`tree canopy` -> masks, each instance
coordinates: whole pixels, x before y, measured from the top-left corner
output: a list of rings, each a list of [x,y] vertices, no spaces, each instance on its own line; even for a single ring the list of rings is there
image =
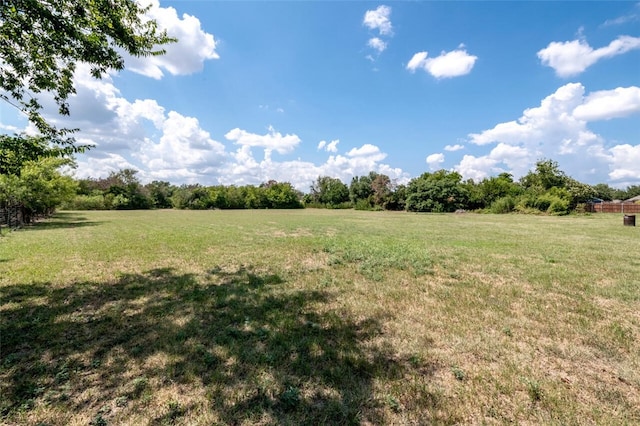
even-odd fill
[[[51,92],[62,115],[69,115],[68,97],[74,93],[73,76],[78,63],[89,63],[93,77],[100,78],[109,70],[120,70],[125,67],[121,51],[134,56],[160,55],[166,52],[160,46],[175,41],[159,29],[156,22],[143,16],[150,6],[144,7],[134,0],[5,0],[0,3],[0,97],[25,113],[41,133],[62,144],[72,145],[72,139],[64,137],[71,131],[67,129],[58,129],[45,121],[41,114],[42,106],[38,99],[38,93]]]

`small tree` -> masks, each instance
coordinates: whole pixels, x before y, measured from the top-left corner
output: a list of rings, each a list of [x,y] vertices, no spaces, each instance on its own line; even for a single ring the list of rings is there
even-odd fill
[[[330,207],[337,207],[349,201],[349,188],[339,179],[326,176],[320,176],[317,180],[311,187],[311,199],[313,202],[323,204]]]
[[[419,177],[411,180],[407,188],[406,208],[408,211],[425,212],[452,212],[458,209],[465,207],[468,198],[468,194],[461,182],[461,175],[456,172],[450,172],[445,170],[441,170],[433,173],[425,173]]]

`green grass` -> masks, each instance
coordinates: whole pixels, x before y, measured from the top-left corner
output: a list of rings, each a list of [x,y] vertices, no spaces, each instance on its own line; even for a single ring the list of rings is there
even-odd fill
[[[61,212],[49,221],[0,237],[0,417],[2,424],[168,425],[255,424],[640,424],[640,228],[622,226],[621,215],[555,217],[510,215],[441,215],[308,209],[301,211],[199,211]]]

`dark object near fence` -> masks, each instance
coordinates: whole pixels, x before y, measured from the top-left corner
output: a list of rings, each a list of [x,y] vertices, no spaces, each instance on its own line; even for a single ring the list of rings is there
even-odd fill
[[[9,228],[13,229],[21,227],[24,223],[24,219],[22,209],[18,206],[12,205],[14,206],[3,207],[5,208],[0,207],[0,226],[5,225]]]
[[[624,226],[636,226],[636,216],[634,215],[625,215],[623,219],[623,222]]]

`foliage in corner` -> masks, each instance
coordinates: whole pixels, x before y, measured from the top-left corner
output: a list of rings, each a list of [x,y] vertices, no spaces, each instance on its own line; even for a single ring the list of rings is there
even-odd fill
[[[42,106],[38,99],[38,93],[51,92],[61,115],[69,115],[68,97],[74,93],[73,76],[78,63],[90,64],[92,77],[101,78],[108,70],[122,70],[125,62],[120,52],[126,52],[134,56],[160,55],[166,52],[160,46],[176,41],[159,29],[156,22],[144,17],[150,6],[143,7],[136,0],[5,0],[0,3],[0,79],[1,98],[23,112],[42,134],[61,145],[74,146],[74,139],[66,136],[75,130],[58,129],[41,116]]]

